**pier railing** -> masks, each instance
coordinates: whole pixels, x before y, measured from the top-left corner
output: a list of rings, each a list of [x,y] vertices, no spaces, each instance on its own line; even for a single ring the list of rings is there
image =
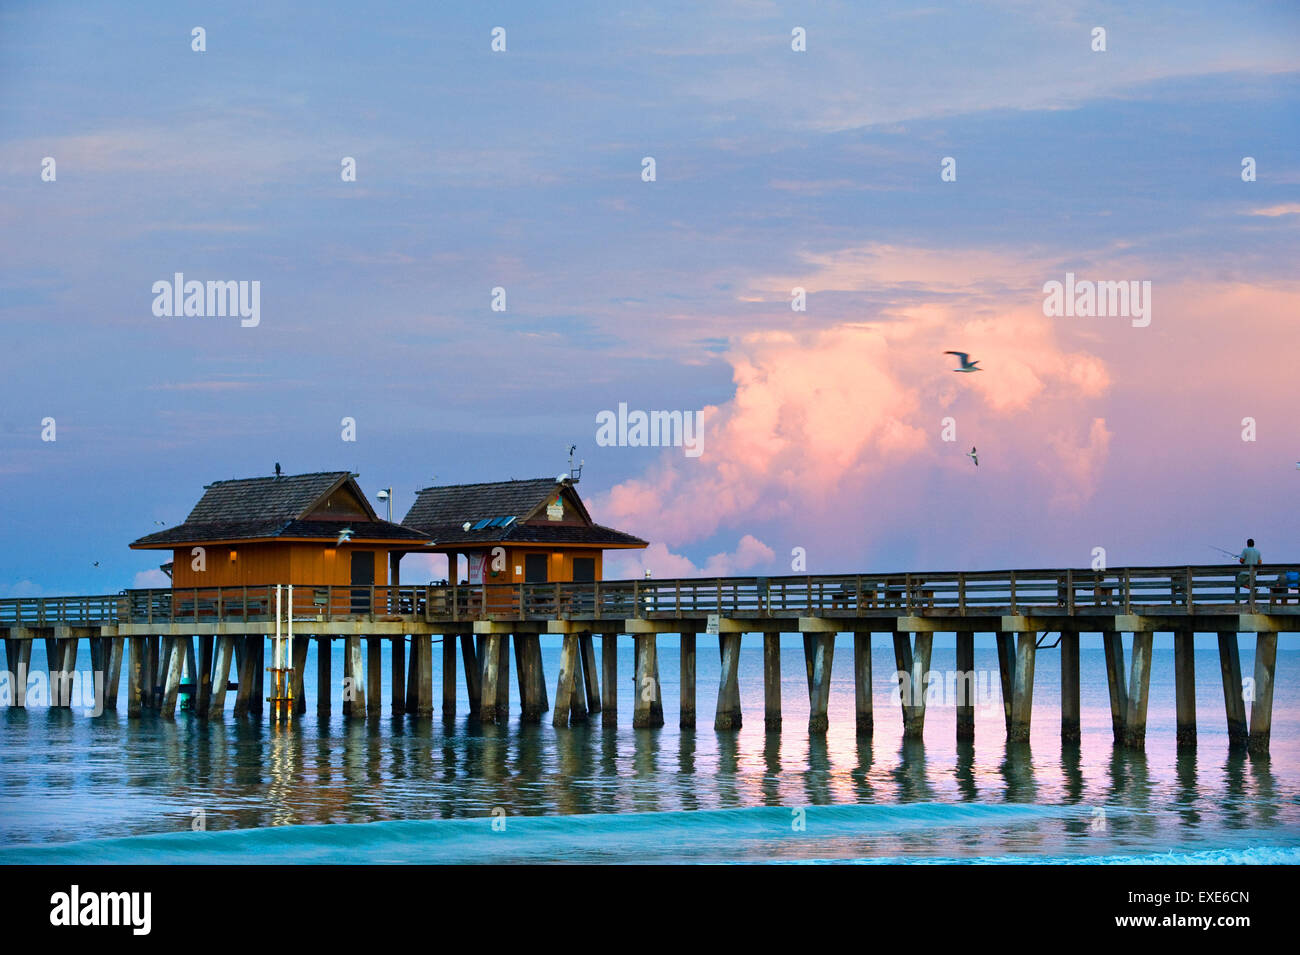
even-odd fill
[[[1300,613],[1300,565],[1271,565],[1257,570],[1236,565],[1122,568],[1100,571],[1076,569],[719,578],[647,579],[571,583],[456,585],[295,586],[289,613],[299,621],[370,620],[422,620],[428,622],[499,620],[677,618],[713,615],[740,618],[954,616],[1025,614],[1080,616],[1115,614],[1184,615],[1214,613]],[[0,627],[92,626],[114,624],[269,622],[274,614],[274,585],[263,586],[126,590],[114,595],[0,599]]]

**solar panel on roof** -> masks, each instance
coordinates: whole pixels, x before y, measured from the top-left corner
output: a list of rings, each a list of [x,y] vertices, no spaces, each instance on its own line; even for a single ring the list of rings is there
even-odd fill
[[[472,526],[471,530],[478,530],[483,529],[489,525],[491,519],[481,519]]]

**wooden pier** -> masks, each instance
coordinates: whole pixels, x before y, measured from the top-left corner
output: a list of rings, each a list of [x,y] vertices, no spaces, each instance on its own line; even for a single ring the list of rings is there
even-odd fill
[[[629,637],[634,655],[632,726],[650,729],[664,725],[657,642],[659,634],[680,634],[680,726],[693,729],[697,722],[696,634],[718,634],[721,669],[714,714],[715,731],[737,730],[743,723],[737,664],[744,635],[763,636],[765,727],[781,729],[780,633],[802,633],[810,708],[809,733],[826,733],[836,634],[853,633],[856,732],[873,734],[871,647],[876,633],[892,640],[901,692],[904,738],[923,738],[933,635],[952,632],[957,638],[957,737],[974,737],[974,633],[995,633],[1007,740],[1029,740],[1037,650],[1055,648],[1061,653],[1061,738],[1068,744],[1080,739],[1079,633],[1102,635],[1116,746],[1144,747],[1154,633],[1173,632],[1178,745],[1196,744],[1193,634],[1217,634],[1229,743],[1262,755],[1268,752],[1278,633],[1300,631],[1300,599],[1288,566],[1216,566],[730,578],[456,586],[297,586],[282,615],[293,624],[293,711],[306,712],[303,679],[309,640],[317,641],[317,686],[344,688],[339,704],[349,719],[381,714],[381,641],[391,643],[391,714],[428,718],[434,713],[433,654],[442,650],[441,716],[456,718],[458,672],[463,672],[472,716],[485,723],[504,722],[511,711],[511,641],[520,719],[563,726],[600,716],[602,725],[618,725],[617,655],[620,637]],[[174,718],[182,693],[198,719],[221,718],[232,690],[236,718],[263,715],[266,648],[276,605],[273,586],[124,591],[115,595],[0,600],[0,614],[13,706],[24,706],[33,640],[45,640],[52,705],[67,705],[66,683],[77,667],[79,642],[88,641],[91,672],[103,675],[98,707],[115,710],[122,665],[127,665],[127,713]],[[542,633],[563,635],[553,700],[548,694],[539,639]],[[1240,633],[1256,636],[1252,700],[1245,699],[1238,646]],[[333,640],[345,641],[344,672],[335,684],[330,651]],[[328,713],[333,701],[321,692],[316,711]],[[1123,633],[1132,633],[1132,653],[1124,659]]]

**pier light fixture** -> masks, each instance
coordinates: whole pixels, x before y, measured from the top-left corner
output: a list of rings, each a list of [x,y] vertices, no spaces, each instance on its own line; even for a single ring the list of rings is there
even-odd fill
[[[229,551],[229,560],[232,562],[236,561],[237,557],[237,551],[233,549]]]
[[[387,521],[391,523],[392,519],[392,496],[393,488],[391,487],[379,490],[376,496],[379,500],[387,503]]]

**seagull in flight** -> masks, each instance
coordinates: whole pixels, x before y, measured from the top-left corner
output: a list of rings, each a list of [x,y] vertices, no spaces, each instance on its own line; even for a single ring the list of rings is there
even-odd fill
[[[971,361],[968,353],[957,351],[945,351],[944,354],[957,356],[961,364],[959,368],[952,369],[955,372],[967,373],[980,371],[984,370],[978,367],[978,360]]]
[[[971,458],[976,466],[979,464],[978,459],[976,448],[974,445],[969,452],[967,452],[967,456]]]

